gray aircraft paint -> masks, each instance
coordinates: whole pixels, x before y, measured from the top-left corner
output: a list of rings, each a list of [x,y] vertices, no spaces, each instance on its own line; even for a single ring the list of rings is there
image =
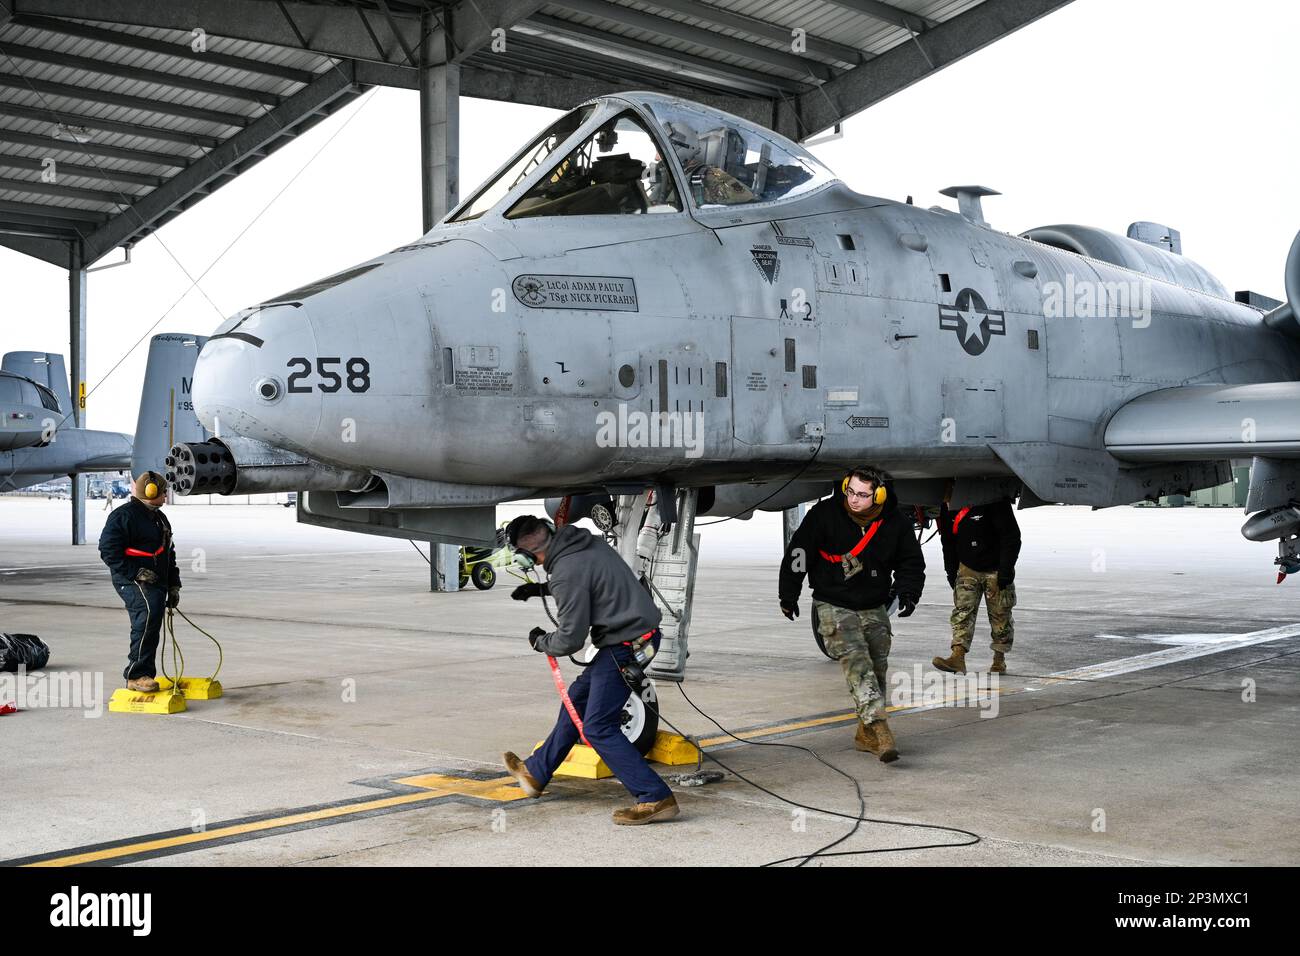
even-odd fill
[[[618,112],[633,108],[658,132],[653,110],[676,100],[637,93],[599,99],[593,116],[491,210],[472,222],[444,221],[420,240],[348,271],[344,279],[238,313],[218,329],[199,357],[193,395],[204,424],[375,480],[438,483],[441,506],[483,503],[466,489],[490,484],[505,498],[653,482],[697,486],[785,480],[817,456],[802,478],[826,478],[865,460],[930,490],[942,479],[1023,483],[1036,499],[1105,506],[1218,483],[1226,472],[1220,454],[1125,462],[1106,450],[1106,423],[1131,400],[1159,389],[1294,381],[1300,377],[1300,341],[1264,325],[1262,310],[1230,300],[1210,273],[1166,248],[1082,227],[1048,227],[1025,238],[999,232],[975,218],[857,194],[836,180],[789,200],[651,214],[503,218],[506,211],[565,154]],[[597,417],[622,403],[636,413],[703,412],[703,451],[697,458],[670,447],[600,447]],[[1045,316],[1047,283],[1090,283],[1103,290],[1141,282],[1152,308],[1144,320]],[[351,359],[366,360],[365,388],[329,387]],[[661,148],[680,185],[683,172],[670,149]],[[293,368],[308,392],[288,392]],[[735,118],[698,107],[725,124]]]
[[[58,353],[17,352],[5,354],[1,368],[12,377],[0,380],[0,491],[18,490],[59,476],[105,471],[127,471],[137,475],[146,470],[165,471],[165,457],[173,441],[200,441],[207,437],[194,414],[189,393],[196,358],[206,338],[180,333],[153,335],[147,361],[136,436],[75,427],[63,359]],[[42,404],[38,385],[48,390]]]

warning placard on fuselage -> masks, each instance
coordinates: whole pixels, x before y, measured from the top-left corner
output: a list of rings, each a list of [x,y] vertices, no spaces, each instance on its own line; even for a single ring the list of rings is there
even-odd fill
[[[528,274],[516,277],[512,284],[514,294],[521,303],[531,308],[639,311],[634,279],[627,277],[552,275]]]

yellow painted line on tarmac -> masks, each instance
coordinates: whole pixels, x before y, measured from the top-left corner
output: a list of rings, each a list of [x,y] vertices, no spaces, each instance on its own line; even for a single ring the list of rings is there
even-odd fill
[[[830,726],[858,720],[856,712],[847,712],[842,714],[826,716],[781,724],[768,725],[737,732],[733,735],[742,739],[749,739],[787,733],[824,726]],[[954,702],[968,700],[964,695],[952,695],[941,700],[917,704],[893,705],[885,708],[887,713],[912,712],[938,708]],[[698,743],[701,748],[720,745],[734,740],[733,736],[721,735],[713,737],[699,739]],[[1002,694],[1003,690],[999,687],[995,693]]]
[[[484,781],[434,774],[426,774],[399,779],[396,783],[423,788],[423,792],[394,795],[377,799],[322,808],[196,832],[141,841],[124,845],[75,853],[27,864],[32,867],[60,867],[99,863],[136,855],[187,846],[196,847],[227,838],[328,820],[335,820],[363,813],[425,802],[449,796],[458,795],[502,802],[526,798],[510,776]]]

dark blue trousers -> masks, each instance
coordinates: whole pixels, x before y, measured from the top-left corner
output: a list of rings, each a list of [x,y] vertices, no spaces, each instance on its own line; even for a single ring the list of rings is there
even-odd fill
[[[650,767],[621,729],[620,715],[630,692],[617,667],[631,658],[629,648],[620,645],[600,649],[594,660],[569,687],[570,698],[583,723],[587,741],[639,803],[657,802],[671,795],[671,789]],[[574,744],[580,742],[579,733],[562,703],[557,722],[544,743],[526,762],[529,772],[543,787],[547,784]],[[660,637],[653,638],[654,647],[658,648]]]
[[[166,608],[167,591],[162,588],[125,581],[115,577],[113,582],[129,613],[131,627],[130,656],[123,674],[126,679],[155,678],[157,674],[155,659]]]

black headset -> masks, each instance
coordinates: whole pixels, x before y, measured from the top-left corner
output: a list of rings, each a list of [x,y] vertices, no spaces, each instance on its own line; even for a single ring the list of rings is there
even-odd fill
[[[518,546],[518,539],[531,535],[541,528],[546,528],[552,537],[556,532],[555,526],[551,521],[531,515],[522,515],[512,520],[506,527],[506,540],[513,554],[515,564],[525,571],[532,570],[539,562],[536,553]]]

